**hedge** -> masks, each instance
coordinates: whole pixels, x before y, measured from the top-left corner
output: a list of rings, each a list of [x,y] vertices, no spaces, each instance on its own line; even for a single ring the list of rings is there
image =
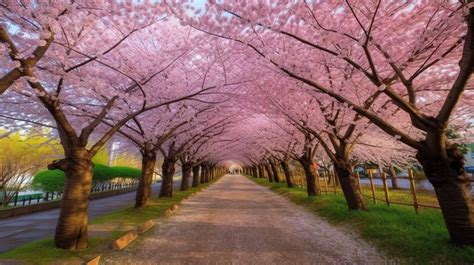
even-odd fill
[[[38,172],[33,178],[32,182],[32,186],[36,189],[41,190],[45,192],[59,192],[63,191],[65,179],[65,176],[63,171],[57,169],[53,170],[46,170]],[[136,179],[140,178],[141,170],[134,168],[121,166],[117,166],[111,167],[101,164],[94,164],[93,174],[93,182],[103,182],[111,180],[115,178],[129,178]]]

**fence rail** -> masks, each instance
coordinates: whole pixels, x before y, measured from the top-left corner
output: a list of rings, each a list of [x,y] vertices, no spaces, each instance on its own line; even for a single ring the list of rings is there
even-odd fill
[[[356,173],[358,183],[358,187],[363,197],[369,199],[375,204],[380,203],[384,203],[390,206],[391,204],[408,206],[413,207],[417,214],[421,208],[425,208],[440,209],[437,199],[433,191],[417,188],[416,181],[426,179],[424,178],[415,177],[412,170],[408,170],[408,176],[395,177],[398,179],[404,179],[409,181],[409,189],[389,189],[388,181],[392,178],[388,178],[387,174],[383,173],[379,176],[374,176],[370,170],[367,175],[370,184],[366,185],[361,184],[361,177]],[[327,193],[342,194],[342,190],[339,183],[338,179],[333,171],[327,171],[324,173],[319,173],[319,185],[322,193],[329,194]],[[297,170],[294,173],[294,184],[301,187],[306,187],[305,173]],[[376,185],[374,180],[381,180],[382,184],[382,187]],[[470,182],[474,182],[472,178]]]
[[[41,195],[37,194],[39,193],[28,195],[19,195],[17,192],[8,205],[10,207],[24,206],[57,200],[62,200],[62,194],[55,192],[46,192]],[[138,185],[138,180],[135,180],[127,182],[112,182],[100,183],[93,186],[90,193],[108,192],[107,191],[115,190],[128,189]]]

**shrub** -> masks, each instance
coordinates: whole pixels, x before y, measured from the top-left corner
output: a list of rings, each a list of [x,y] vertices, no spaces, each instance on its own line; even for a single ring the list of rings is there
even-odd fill
[[[54,170],[47,170],[38,172],[33,178],[32,182],[32,186],[36,189],[43,190],[41,191],[48,192],[59,192],[63,191],[65,176],[63,171],[56,169]]]
[[[111,180],[115,178],[129,178],[138,179],[141,174],[141,170],[134,168],[119,166],[111,167],[101,164],[94,164],[93,174],[93,182],[105,182]],[[64,172],[60,170],[54,169],[56,170],[46,170],[38,172],[34,177],[32,183],[33,187],[40,190],[47,192],[62,192],[64,188],[65,176]]]

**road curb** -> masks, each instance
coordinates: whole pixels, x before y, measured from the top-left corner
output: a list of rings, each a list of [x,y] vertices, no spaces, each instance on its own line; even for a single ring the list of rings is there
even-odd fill
[[[89,261],[83,264],[88,265],[98,265],[100,264],[100,260],[101,256],[99,256],[101,255],[97,256]]]
[[[142,224],[137,227],[137,232],[140,234],[142,234],[146,232],[152,228],[156,225],[156,221],[153,219],[150,220]]]
[[[138,235],[137,231],[138,230],[134,229],[122,236],[118,239],[113,242],[113,249],[118,250],[120,250],[124,248],[137,239]]]

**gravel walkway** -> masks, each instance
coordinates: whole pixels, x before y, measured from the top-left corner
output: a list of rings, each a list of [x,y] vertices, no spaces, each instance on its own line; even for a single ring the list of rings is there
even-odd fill
[[[304,209],[289,202],[282,197],[240,175],[227,175],[204,191],[185,201],[176,213],[158,224],[157,228],[141,240],[125,250],[103,257],[102,261],[106,264],[379,264],[384,262],[384,258],[378,253],[376,249],[357,237],[332,226]]]

